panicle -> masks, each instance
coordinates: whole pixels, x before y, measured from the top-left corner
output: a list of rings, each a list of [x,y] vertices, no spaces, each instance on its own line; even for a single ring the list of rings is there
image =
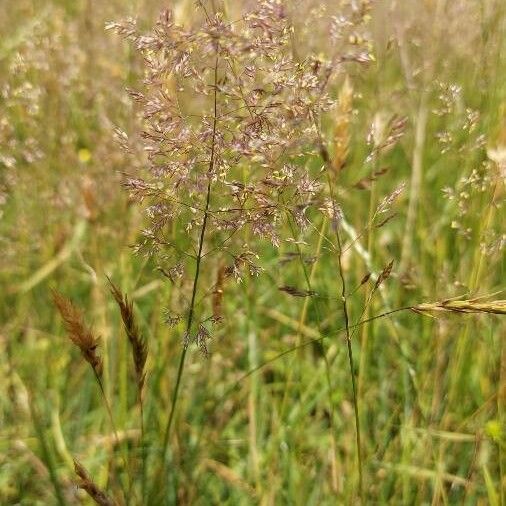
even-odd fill
[[[211,182],[213,189],[212,205],[209,210],[209,224],[216,231],[234,232],[245,227],[276,246],[280,245],[279,228],[282,214],[288,211],[302,228],[306,222],[302,211],[313,203],[322,188],[300,163],[301,156],[314,148],[317,139],[313,122],[314,112],[330,111],[334,103],[328,92],[329,83],[342,59],[309,56],[299,59],[293,48],[293,30],[286,1],[263,0],[255,3],[252,10],[233,20],[226,19],[222,13],[214,13],[201,2],[202,18],[200,24],[188,28],[177,25],[170,11],[164,11],[150,34],[140,34],[133,19],[120,23],[109,23],[106,27],[128,39],[143,56],[145,64],[144,89],[129,92],[142,111],[144,122],[142,142],[149,161],[147,175],[128,176],[123,183],[137,200],[146,201],[146,213],[151,225],[145,240],[155,247],[141,249],[155,254],[162,243],[163,230],[177,219],[189,235],[202,218],[198,210],[204,208],[207,184]],[[341,99],[343,114],[342,128],[346,131],[351,99],[351,89],[344,88]],[[128,148],[125,136],[118,134],[118,140]],[[288,202],[284,209],[279,202]]]
[[[115,284],[108,278],[109,283],[111,288],[111,292],[120,310],[121,316],[127,336],[132,348],[132,352],[136,376],[138,391],[141,396],[146,376],[145,368],[147,359],[147,344],[138,327],[133,308],[133,302],[129,300],[127,294],[123,294]]]
[[[81,311],[75,306],[71,300],[65,297],[55,290],[53,290],[53,301],[59,311],[69,338],[80,350],[85,360],[90,364],[97,376],[100,376],[102,372],[102,361],[97,352],[99,338],[95,336],[90,328],[86,325]]]
[[[446,300],[438,302],[428,303],[424,303],[411,308],[413,311],[422,313],[441,312],[466,313],[486,313],[502,315],[506,315],[506,300],[500,300],[484,301],[479,298],[468,300]]]
[[[79,479],[78,487],[86,491],[90,497],[98,506],[117,506],[118,503],[112,499],[102,490],[96,485],[83,465],[76,460],[74,460],[74,470]]]

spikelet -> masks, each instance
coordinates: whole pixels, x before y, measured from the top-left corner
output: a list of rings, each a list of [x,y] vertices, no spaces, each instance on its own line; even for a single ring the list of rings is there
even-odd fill
[[[317,295],[316,291],[310,290],[303,290],[290,286],[286,285],[284,286],[278,287],[278,291],[279,290],[288,294],[294,297],[300,297],[302,298],[307,297],[311,297]]]
[[[506,313],[506,300],[497,300],[485,302],[481,302],[477,299],[470,300],[449,300],[431,303],[426,303],[418,305],[412,308],[413,311],[422,313],[439,312],[470,313],[487,313],[505,315]]]
[[[393,259],[390,263],[385,266],[379,275],[377,280],[373,289],[374,293],[390,276],[391,275],[394,262],[394,260]]]
[[[54,303],[58,309],[60,313],[69,338],[80,350],[84,358],[92,367],[96,375],[100,377],[102,370],[102,362],[97,353],[98,343],[98,337],[95,336],[90,328],[86,325],[81,311],[75,306],[71,300],[65,297],[55,290],[52,293]]]
[[[333,148],[332,167],[335,174],[338,174],[344,167],[346,163],[349,149],[350,137],[350,126],[352,114],[353,90],[349,77],[347,75],[339,93],[337,105],[337,114],[335,120],[333,142]]]
[[[139,330],[133,310],[133,303],[128,298],[127,294],[123,294],[114,284],[110,278],[107,278],[111,287],[111,292],[120,310],[121,316],[128,339],[131,345],[139,396],[142,396],[142,392],[145,380],[145,367],[147,359],[147,345],[145,340]]]
[[[116,506],[118,503],[112,499],[94,483],[87,471],[77,460],[74,460],[74,466],[75,472],[79,479],[78,483],[78,487],[86,491],[90,497],[94,502],[100,506]]]

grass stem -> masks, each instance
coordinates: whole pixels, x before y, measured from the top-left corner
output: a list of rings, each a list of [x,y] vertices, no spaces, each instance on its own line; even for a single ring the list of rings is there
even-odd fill
[[[208,220],[208,213],[211,199],[212,173],[214,167],[215,155],[215,146],[217,126],[217,95],[218,73],[218,56],[216,56],[214,72],[214,109],[213,130],[211,144],[211,150],[208,174],[208,180],[206,198],[203,221],[200,233],[196,265],[191,298],[186,327],[186,333],[185,340],[189,337],[193,324],[196,298],[203,254],[202,254]],[[188,343],[185,342],[180,358],[175,385],[172,397],[172,403],[163,438],[162,447],[162,470],[165,471],[166,463],[166,455],[172,426],[179,397],[181,383],[188,347]]]

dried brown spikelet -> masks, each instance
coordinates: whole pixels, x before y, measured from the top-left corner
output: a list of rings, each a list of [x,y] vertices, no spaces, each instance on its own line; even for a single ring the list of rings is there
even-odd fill
[[[386,265],[379,275],[377,280],[373,289],[373,293],[374,292],[381,286],[381,284],[389,278],[391,274],[394,262],[394,260],[393,260],[388,264]]]
[[[197,333],[194,340],[197,345],[205,358],[209,358],[210,353],[207,342],[212,338],[208,330],[203,323],[200,323]]]
[[[170,268],[166,269],[160,266],[156,268],[173,284],[184,275],[184,267],[180,262]]]
[[[387,217],[377,224],[376,223],[375,228],[381,228],[397,216],[397,213],[393,213],[387,216]]]
[[[384,167],[372,173],[372,174],[365,177],[361,179],[356,183],[354,185],[355,188],[362,190],[369,190],[371,187],[371,183],[375,181],[380,177],[387,173],[391,169],[388,167]]]
[[[133,309],[133,302],[129,300],[127,294],[123,294],[114,284],[110,278],[107,278],[111,287],[111,292],[120,309],[121,316],[128,339],[131,345],[139,395],[141,395],[145,380],[145,368],[147,357],[147,345],[145,339],[141,334],[137,324]]]
[[[340,91],[337,104],[337,115],[335,120],[333,142],[333,150],[332,167],[336,174],[344,168],[348,154],[350,138],[350,125],[352,114],[353,88],[347,75]]]
[[[94,483],[87,471],[78,461],[74,459],[74,466],[75,472],[79,479],[77,486],[82,489],[85,490],[95,503],[101,506],[115,506],[119,503],[112,499]]]
[[[372,273],[368,272],[362,278],[359,285],[360,287],[367,283],[371,277]]]
[[[71,300],[65,297],[55,290],[52,293],[53,301],[60,313],[69,338],[80,350],[84,358],[91,366],[97,375],[100,376],[102,371],[102,363],[101,358],[97,355],[97,351],[99,338],[95,336],[90,328],[86,325],[81,311],[75,306]]]
[[[183,317],[180,315],[176,314],[172,314],[172,312],[167,308],[165,309],[164,310],[164,320],[166,324],[170,327],[173,327],[177,325],[182,321]]]
[[[459,313],[488,313],[506,315],[506,300],[498,300],[485,302],[481,302],[476,299],[471,300],[449,300],[431,303],[427,303],[421,304],[412,308],[413,311],[422,313],[433,312],[442,312],[440,311]]]
[[[315,296],[317,292],[310,290],[303,290],[290,286],[286,285],[284,286],[278,288],[278,289],[292,296],[297,297],[308,297]]]

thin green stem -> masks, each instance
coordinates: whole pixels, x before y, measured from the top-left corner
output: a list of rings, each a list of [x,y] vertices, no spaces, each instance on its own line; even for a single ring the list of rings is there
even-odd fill
[[[364,325],[361,332],[360,347],[361,351],[360,356],[358,372],[358,396],[361,401],[363,398],[363,392],[367,368],[369,349],[369,336],[373,331],[373,327],[368,325]],[[372,263],[374,256],[373,248],[374,244],[373,240],[374,236],[374,227],[373,225],[376,214],[375,210],[376,204],[377,183],[374,179],[371,184],[367,232],[367,252]],[[369,306],[372,299],[373,291],[371,286],[367,283],[364,298],[364,313],[365,319],[369,314]],[[376,173],[379,169],[379,153],[376,153],[372,170]]]
[[[341,294],[343,311],[345,322],[345,327],[347,350],[352,387],[353,400],[356,431],[356,439],[358,466],[359,482],[359,490],[362,503],[365,506],[365,500],[363,484],[363,464],[361,440],[360,420],[359,413],[358,395],[354,369],[354,363],[350,327],[349,314],[347,305],[346,284],[342,262],[342,245],[338,225],[335,229],[339,252],[338,257],[338,265],[342,288]],[[333,190],[331,190],[331,199],[335,202],[333,194]],[[331,189],[332,187],[329,177],[329,184]]]
[[[339,223],[333,223],[338,218],[337,214],[335,193],[332,182],[327,160],[325,160],[327,167],[326,175],[333,208],[333,218],[331,226],[334,226],[338,249],[338,269],[341,282],[341,293],[343,313],[344,316],[348,358],[351,378],[356,434],[357,459],[358,463],[359,489],[362,504],[365,505],[365,499],[363,483],[363,465],[360,424],[359,407],[356,381],[355,377],[353,353],[351,340],[350,323],[347,301],[346,279],[344,273],[342,262],[342,244],[339,229]],[[322,150],[324,153],[324,146],[317,123],[315,121]]]
[[[297,256],[304,274],[307,289],[312,292],[312,282],[315,275],[323,241],[324,231],[327,225],[327,220],[324,218],[319,233],[319,238],[316,251],[314,255],[316,259],[311,268],[310,274],[308,273],[303,257],[302,251],[299,244],[296,241],[295,246],[297,250]],[[288,377],[285,383],[285,388],[280,411],[282,419],[288,401],[288,397],[290,390],[290,386],[293,382],[294,375],[296,371],[295,362],[289,369]],[[297,346],[302,343],[302,329],[305,323],[309,306],[310,298],[306,297],[304,301],[302,310],[299,317],[296,341]],[[295,237],[296,233],[295,229],[290,218],[290,215],[287,211],[288,221],[292,235]],[[318,325],[319,330],[321,331],[321,318],[317,306],[315,306],[317,311]],[[300,365],[299,367],[299,381],[300,379]]]
[[[105,389],[101,378],[95,369],[93,369],[94,374],[100,389],[108,415],[111,425],[116,442],[119,445],[120,442],[116,426],[114,420],[111,406],[109,402],[105,393]]]
[[[343,251],[341,239],[339,231],[339,223],[335,223],[338,219],[338,211],[336,207],[336,198],[331,175],[330,161],[327,148],[326,148],[316,116],[313,113],[313,122],[317,133],[320,150],[326,169],[326,174],[328,186],[333,208],[333,216],[330,224],[334,228],[338,247],[338,269],[341,282],[341,291],[342,305],[345,323],[345,329],[347,345],[347,352],[350,370],[351,379],[356,433],[356,440],[359,482],[359,492],[362,504],[365,505],[365,499],[363,483],[363,465],[360,424],[359,407],[356,382],[354,370],[354,363],[350,329],[350,323],[347,300],[346,280],[342,263],[342,255]]]
[[[318,342],[325,366],[325,373],[327,385],[330,419],[331,436],[333,449],[333,458],[336,463],[338,458],[337,451],[337,446],[334,403],[332,397],[332,386],[330,365],[323,342]],[[319,257],[320,257],[323,241],[328,222],[327,218],[324,218],[320,229],[319,238],[315,255],[316,259],[309,274],[305,264],[300,246],[297,242],[296,246],[298,253],[298,257],[301,264],[306,282],[307,290],[313,291],[313,280],[315,276]],[[297,345],[301,345],[302,335],[301,329],[306,319],[310,297],[305,299],[302,313],[299,322]],[[317,316],[318,328],[321,335],[321,314],[319,308],[318,300],[316,298],[315,303],[315,308]],[[335,479],[334,487],[337,492],[337,479]]]
[[[217,123],[217,92],[218,70],[218,56],[216,56],[214,74],[214,109],[213,130],[211,144],[211,152],[208,173],[208,181],[203,221],[199,239],[198,251],[196,259],[196,265],[191,298],[186,327],[186,340],[189,335],[192,328],[194,317],[196,296],[198,289],[198,283],[200,275],[203,248],[208,220],[211,195],[211,190],[212,172],[214,167],[215,157],[215,146]],[[180,358],[172,400],[171,408],[165,429],[162,446],[162,474],[164,473],[166,465],[166,455],[169,442],[170,434],[173,423],[180,392],[181,382],[189,343],[185,342]]]

